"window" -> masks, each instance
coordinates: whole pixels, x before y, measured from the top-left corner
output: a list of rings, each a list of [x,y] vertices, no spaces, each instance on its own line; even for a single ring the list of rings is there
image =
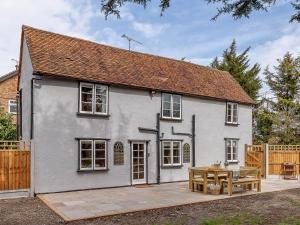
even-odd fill
[[[162,116],[163,118],[174,119],[181,119],[181,111],[182,107],[181,102],[181,96],[172,94],[163,93],[162,96]]]
[[[181,142],[179,141],[164,141],[162,142],[163,160],[163,165],[166,166],[174,166],[181,165]]]
[[[103,85],[94,84],[88,83],[80,83],[80,112],[82,113],[97,114],[107,114],[108,104],[108,87]]]
[[[8,103],[8,112],[12,114],[17,114],[17,101],[15,100],[9,100]]]
[[[183,163],[190,163],[190,145],[187,143],[186,142],[183,146]]]
[[[235,124],[239,123],[238,122],[238,104],[236,103],[229,103],[228,101],[227,106],[226,119],[226,123]]]
[[[100,170],[107,169],[107,153],[106,155],[107,148],[107,144],[105,140],[80,140],[80,167],[79,165],[80,170]]]
[[[227,139],[225,140],[226,144],[226,161],[229,162],[236,162],[238,161],[237,154],[238,144],[238,140],[234,139]]]
[[[114,165],[124,165],[124,148],[122,143],[120,142],[116,142],[114,145]]]

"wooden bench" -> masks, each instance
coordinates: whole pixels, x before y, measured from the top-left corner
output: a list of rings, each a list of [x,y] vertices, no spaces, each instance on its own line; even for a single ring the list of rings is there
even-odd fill
[[[201,191],[205,194],[207,193],[207,188],[209,183],[214,183],[214,180],[208,179],[207,175],[207,171],[204,169],[202,170],[200,169],[198,170],[191,171],[189,172],[193,174],[190,174],[190,188],[193,193],[196,190],[194,189]]]
[[[243,186],[244,189],[248,188],[252,190],[255,185],[256,187],[257,192],[261,192],[261,174],[260,170],[256,168],[246,167],[242,167],[240,170],[240,174],[238,179],[236,180],[233,179],[233,171],[229,172],[229,174],[228,179],[222,181],[222,190],[224,190],[224,186],[226,185],[228,190],[228,195],[230,195],[231,196],[233,191],[233,187],[239,185]]]

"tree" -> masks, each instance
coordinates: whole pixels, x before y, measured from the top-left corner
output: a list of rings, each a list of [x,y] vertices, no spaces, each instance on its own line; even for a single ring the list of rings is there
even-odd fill
[[[260,69],[260,65],[257,63],[250,67],[248,53],[251,47],[249,47],[240,54],[237,53],[236,42],[237,41],[233,40],[229,48],[224,51],[221,61],[216,57],[211,64],[211,67],[221,70],[227,71],[234,77],[253,100],[257,100],[260,88],[261,88],[261,80],[258,76]]]
[[[216,20],[221,14],[229,14],[235,19],[239,19],[244,17],[249,18],[250,14],[255,11],[267,11],[279,1],[273,0],[204,0],[210,4],[216,4],[221,5],[217,10],[217,14],[211,19]],[[107,17],[112,14],[117,16],[119,19],[120,15],[120,9],[125,3],[133,3],[143,5],[144,9],[151,0],[101,0],[102,6],[101,10],[105,15]],[[300,0],[290,0],[290,5],[294,8],[295,12],[290,18],[290,22],[300,22]],[[161,10],[161,16],[165,10],[170,7],[171,0],[160,0],[159,6]]]
[[[298,129],[300,125],[300,105],[297,99],[299,92],[300,70],[300,57],[294,58],[290,53],[286,53],[282,59],[278,59],[278,66],[274,66],[274,72],[270,71],[268,67],[266,69],[264,73],[266,77],[267,83],[269,86],[271,91],[274,96],[275,100],[271,101],[271,107],[274,114],[273,119],[273,126],[274,138],[278,143],[283,144],[287,144],[300,143],[300,139],[297,135]]]
[[[11,115],[7,113],[6,114],[0,106],[0,140],[16,140],[17,138],[17,133],[16,126],[17,125],[13,124],[13,120]]]

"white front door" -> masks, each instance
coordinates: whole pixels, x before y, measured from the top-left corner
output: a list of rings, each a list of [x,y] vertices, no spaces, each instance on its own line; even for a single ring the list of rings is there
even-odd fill
[[[132,167],[132,184],[141,184],[146,183],[146,146],[145,142],[132,142]]]

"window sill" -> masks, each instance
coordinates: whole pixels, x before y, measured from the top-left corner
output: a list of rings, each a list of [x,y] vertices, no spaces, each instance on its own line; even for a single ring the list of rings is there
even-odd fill
[[[227,161],[228,164],[238,164],[240,162],[237,160],[235,161]]]
[[[82,170],[78,169],[77,172],[80,173],[93,173],[102,172],[106,172],[110,169],[107,168],[106,169],[102,169],[88,170]]]
[[[181,119],[167,118],[160,117],[161,122],[162,121],[175,122],[181,123],[183,120]]]
[[[108,114],[97,114],[87,113],[77,112],[77,116],[84,117],[97,117],[104,118],[108,118],[111,116]]]
[[[225,122],[226,127],[227,126],[232,126],[237,127],[241,124],[237,123],[231,123]]]
[[[179,169],[183,167],[183,165],[169,165],[171,166],[167,165],[164,165],[160,167],[163,169]]]

